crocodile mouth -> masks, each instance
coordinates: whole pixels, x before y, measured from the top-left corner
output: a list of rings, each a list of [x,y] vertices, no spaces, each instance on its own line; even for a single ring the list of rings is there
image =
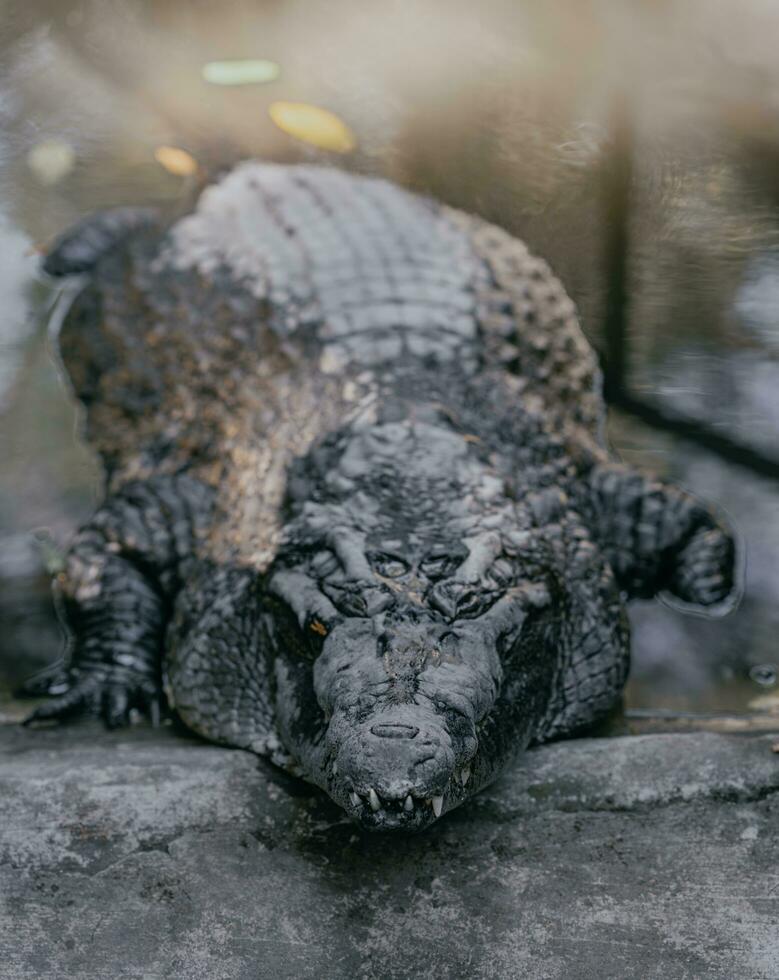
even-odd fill
[[[406,831],[412,833],[426,828],[445,812],[461,804],[471,793],[472,764],[468,763],[452,774],[446,784],[440,787],[438,792],[430,793],[420,788],[413,788],[404,793],[382,794],[372,786],[361,783],[356,786],[352,781],[350,790],[344,782],[337,785],[335,778],[331,777],[330,793],[352,818],[366,830],[375,831]]]
[[[343,716],[332,718],[327,736],[331,751],[325,767],[325,787],[332,798],[366,830],[406,830],[411,832],[425,828],[471,795],[477,780],[476,775],[478,743],[472,725],[468,732],[451,730],[443,717],[430,710],[416,709],[413,725],[408,707],[398,718],[401,710],[397,706],[394,711],[384,709],[356,726]]]

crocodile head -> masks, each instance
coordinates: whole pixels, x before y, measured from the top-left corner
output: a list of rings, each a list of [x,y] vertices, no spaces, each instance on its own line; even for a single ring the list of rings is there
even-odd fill
[[[270,576],[266,622],[275,664],[275,714],[280,738],[306,778],[317,784],[368,830],[422,829],[495,778],[509,757],[528,743],[547,707],[557,660],[556,644],[560,614],[558,590],[542,540],[518,526],[515,503],[507,498],[503,484],[459,435],[433,427],[410,423],[376,428],[353,438],[335,457],[341,464],[326,483],[340,487],[340,494],[310,493],[311,482],[297,480],[298,491],[305,500]],[[372,458],[363,471],[353,459]]]

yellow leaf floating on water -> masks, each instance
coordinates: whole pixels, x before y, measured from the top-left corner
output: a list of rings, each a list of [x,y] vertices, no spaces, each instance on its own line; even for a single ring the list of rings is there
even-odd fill
[[[280,74],[280,68],[278,64],[272,61],[263,59],[213,61],[205,64],[202,69],[202,76],[204,80],[212,84],[224,86],[232,86],[267,83],[276,80]]]
[[[753,699],[748,703],[748,707],[753,710],[760,711],[765,711],[770,713],[779,715],[779,694],[775,693],[757,697]]]
[[[46,185],[53,185],[65,177],[73,168],[76,156],[73,147],[63,139],[53,138],[42,141],[31,148],[27,155],[27,165],[40,183]]]
[[[271,104],[269,111],[272,121],[284,132],[298,139],[318,147],[340,153],[348,153],[356,147],[356,140],[351,130],[340,118],[330,111],[310,104],[278,101]]]
[[[154,153],[155,160],[169,172],[177,176],[188,176],[194,174],[198,168],[197,161],[186,150],[171,146],[158,146]]]

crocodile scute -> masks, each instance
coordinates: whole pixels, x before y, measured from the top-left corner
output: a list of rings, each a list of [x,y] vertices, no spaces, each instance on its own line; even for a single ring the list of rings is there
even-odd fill
[[[120,208],[87,218],[56,242],[43,263],[49,275],[83,277],[58,337],[62,362],[86,411],[86,437],[100,455],[107,475],[105,501],[76,535],[54,587],[70,639],[65,666],[47,682],[53,697],[34,711],[32,721],[94,712],[112,726],[126,724],[134,708],[156,715],[167,707],[205,738],[257,752],[317,785],[367,830],[420,830],[480,790],[527,746],[582,730],[613,710],[629,671],[626,600],[665,592],[690,605],[720,608],[734,595],[734,537],[714,510],[687,493],[613,460],[604,442],[599,370],[568,296],[545,262],[501,228],[380,180],[321,167],[246,162],[203,190],[189,214],[173,220],[151,209]]]

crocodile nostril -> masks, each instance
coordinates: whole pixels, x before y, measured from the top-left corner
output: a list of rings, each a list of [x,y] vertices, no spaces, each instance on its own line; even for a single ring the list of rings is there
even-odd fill
[[[378,724],[371,727],[371,733],[377,737],[390,738],[414,738],[419,732],[418,728],[410,725],[400,724]]]

